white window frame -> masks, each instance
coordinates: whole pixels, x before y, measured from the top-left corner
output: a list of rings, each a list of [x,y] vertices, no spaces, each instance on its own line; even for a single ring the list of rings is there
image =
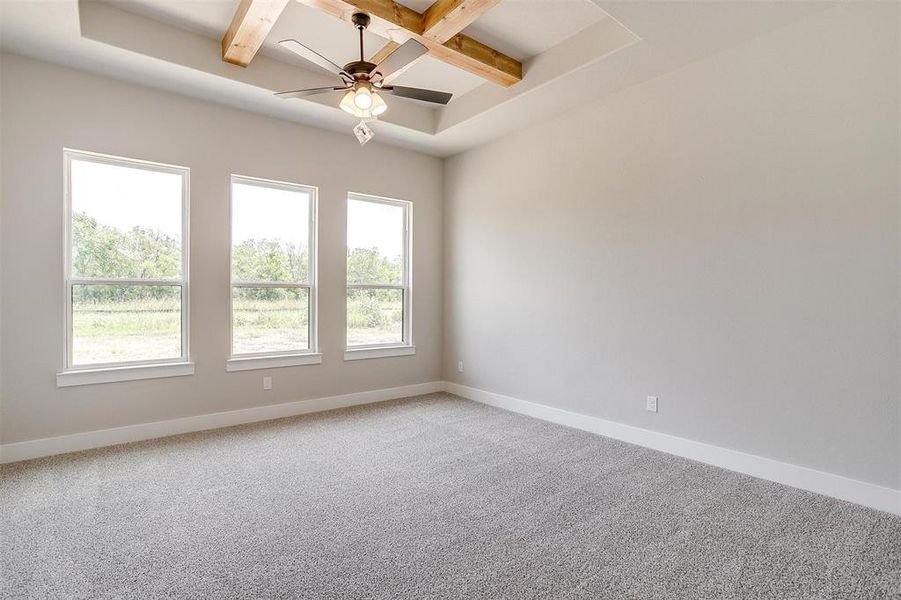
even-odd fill
[[[226,362],[226,372],[240,371],[317,364],[321,364],[323,355],[319,352],[318,319],[318,188],[310,185],[232,174],[229,185],[228,235],[229,243],[229,323],[228,330],[229,358]],[[235,183],[308,194],[309,198],[309,236],[310,278],[308,283],[288,282],[248,281],[232,279],[233,242],[232,238],[233,192]],[[234,331],[233,299],[235,287],[256,288],[304,288],[308,289],[309,305],[308,309],[309,349],[303,350],[235,354],[233,345]]]
[[[375,203],[401,207],[404,211],[403,268],[402,283],[397,285],[383,284],[347,284],[347,268],[345,264],[345,303],[347,296],[346,290],[357,289],[403,289],[403,297],[402,342],[348,346],[347,341],[347,311],[345,305],[345,350],[344,361],[414,355],[415,347],[413,340],[413,301],[412,256],[413,240],[412,236],[413,226],[413,203],[409,201],[355,192],[348,192],[346,207],[351,200]],[[345,221],[345,233],[348,226]]]
[[[63,370],[57,373],[57,383],[59,387],[187,375],[194,375],[194,365],[190,360],[190,288],[189,284],[190,248],[190,169],[186,167],[64,148],[64,208],[63,215],[64,321],[65,339],[62,358]],[[77,160],[150,171],[175,174],[182,177],[182,248],[181,278],[152,279],[122,278],[75,277],[72,272],[72,233],[71,166],[73,160]],[[121,285],[178,286],[181,290],[181,356],[174,358],[73,365],[73,337],[72,293],[74,285]]]

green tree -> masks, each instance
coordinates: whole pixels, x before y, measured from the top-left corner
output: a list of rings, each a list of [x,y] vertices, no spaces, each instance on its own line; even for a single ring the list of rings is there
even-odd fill
[[[401,294],[395,290],[356,289],[347,291],[347,321],[350,328],[362,328],[377,329],[388,325],[398,318],[397,313],[402,311]],[[403,279],[402,257],[397,256],[392,259],[382,256],[377,248],[355,248],[347,253],[347,282],[353,284],[401,284]]]
[[[377,248],[355,248],[347,254],[347,283],[368,283],[401,284],[403,271],[401,257],[397,256],[393,259],[389,259],[381,255]]]
[[[73,217],[72,229],[73,247],[73,273],[77,276],[107,278],[144,278],[153,279],[176,278],[180,275],[181,251],[178,240],[159,231],[136,226],[127,232],[98,223],[95,219],[83,213],[76,213]],[[179,293],[176,288],[159,286],[75,286],[76,300],[88,301],[133,300],[148,298],[167,298]]]
[[[260,240],[254,239],[246,240],[234,248],[232,256],[232,266],[235,280],[245,281],[309,282],[309,254],[307,250],[297,245],[265,238]],[[247,298],[264,299],[274,299],[283,292],[270,288],[247,288],[246,292]],[[302,290],[288,288],[284,290],[295,299]]]

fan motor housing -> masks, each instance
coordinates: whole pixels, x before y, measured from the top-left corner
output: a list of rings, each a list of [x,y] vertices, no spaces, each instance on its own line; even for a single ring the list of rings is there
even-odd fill
[[[345,65],[343,68],[345,72],[357,79],[368,79],[368,75],[377,65],[373,63],[365,61],[355,61]]]

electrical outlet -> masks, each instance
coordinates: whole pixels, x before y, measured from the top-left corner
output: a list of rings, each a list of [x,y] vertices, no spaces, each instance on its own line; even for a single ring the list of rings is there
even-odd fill
[[[268,391],[273,389],[272,388],[272,377],[266,376],[268,377],[263,377],[263,389]]]
[[[458,361],[457,369],[461,374],[464,370],[464,365],[463,361]]]
[[[646,405],[646,410],[650,412],[654,412],[654,413],[658,412],[658,397],[654,396],[647,396]]]

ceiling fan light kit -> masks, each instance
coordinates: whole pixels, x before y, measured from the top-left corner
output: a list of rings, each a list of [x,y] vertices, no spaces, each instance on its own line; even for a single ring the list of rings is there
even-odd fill
[[[370,23],[370,16],[364,13],[354,13],[352,20],[359,33],[360,60],[346,64],[343,68],[295,40],[289,38],[278,43],[283,47],[341,78],[342,86],[316,88],[278,92],[277,96],[284,98],[301,98],[323,93],[344,92],[339,106],[344,112],[362,120],[353,130],[362,146],[375,135],[365,122],[374,120],[389,108],[381,95],[386,94],[437,104],[448,104],[453,94],[424,89],[389,85],[384,84],[388,79],[427,52],[427,47],[412,38],[396,49],[378,64],[366,61],[363,46],[363,33]]]
[[[363,119],[371,119],[376,118],[387,110],[387,105],[377,91],[371,89],[371,85],[364,82],[358,82],[344,95],[339,105],[343,111],[355,117]]]

